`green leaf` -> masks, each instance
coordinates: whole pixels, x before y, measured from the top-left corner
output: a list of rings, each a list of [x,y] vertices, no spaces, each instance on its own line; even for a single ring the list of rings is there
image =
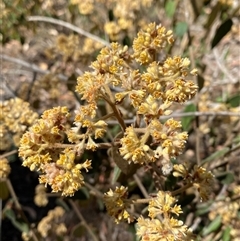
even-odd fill
[[[6,182],[4,181],[5,182],[0,182],[0,199],[4,200],[8,198],[9,194],[9,192]]]
[[[240,141],[240,135],[236,136],[232,141],[232,143],[239,143]]]
[[[178,22],[176,25],[175,30],[175,34],[179,37],[183,37],[183,35],[187,32],[188,28],[188,26],[186,22]]]
[[[181,121],[182,125],[184,131],[188,131],[190,128],[191,123],[195,118],[194,114],[193,116],[190,116],[182,117]],[[189,104],[189,106],[188,104],[184,110],[184,113],[193,112],[197,111],[196,110],[196,106],[193,104]]]
[[[113,173],[111,184],[112,184],[116,183],[121,173],[122,172],[120,168],[116,165],[114,168]]]
[[[232,19],[227,19],[226,21],[222,23],[216,31],[216,33],[213,39],[211,44],[211,48],[214,48],[229,31],[230,31],[233,24],[233,23]]]
[[[205,236],[217,230],[221,225],[221,217],[220,215],[216,217],[208,226],[203,229],[203,236]]]
[[[225,147],[227,148],[223,148],[222,150],[219,150],[215,152],[208,157],[204,159],[201,163],[201,165],[206,164],[204,163],[210,162],[218,158],[220,158],[226,154],[230,149],[231,148]]]
[[[7,218],[11,220],[12,223],[16,228],[22,232],[24,232],[28,233],[29,229],[28,224],[18,219],[17,220],[15,214],[12,209],[6,209],[4,212],[4,214]]]
[[[176,8],[176,1],[172,0],[167,0],[165,7],[165,11],[167,16],[170,18],[172,18],[174,15]]]
[[[232,107],[236,107],[240,106],[240,92],[239,94],[232,97],[227,100],[227,104],[228,104]]]
[[[221,183],[224,184],[230,184],[234,182],[235,178],[234,179],[234,174],[229,172],[225,174],[223,178],[221,178]]]
[[[205,203],[201,203],[203,204],[198,206],[198,211],[197,209],[196,214],[197,216],[206,215],[209,211],[209,207],[210,209],[211,203],[209,202]]]
[[[226,227],[223,233],[222,237],[222,241],[230,241],[231,239],[231,237],[230,233],[231,229],[228,225],[228,227]]]
[[[114,183],[117,179],[118,181],[122,178],[123,178],[122,174],[124,174],[125,178],[124,176],[125,181],[128,177],[132,177],[140,166],[140,165],[132,163],[129,164],[128,161],[124,160],[122,156],[120,154],[117,147],[111,147],[113,148],[109,149],[109,153],[112,157],[118,168],[115,167],[114,170],[113,178],[112,179],[112,183]]]
[[[73,227],[72,231],[72,235],[75,237],[81,237],[86,236],[87,232],[87,230],[82,224],[78,224],[74,227]]]
[[[98,198],[97,197],[97,202],[99,210],[103,211],[105,207],[105,205],[102,199]]]

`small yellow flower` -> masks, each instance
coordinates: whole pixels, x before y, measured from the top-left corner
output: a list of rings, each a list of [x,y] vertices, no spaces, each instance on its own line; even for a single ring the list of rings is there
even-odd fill
[[[160,191],[157,193],[157,197],[153,198],[149,203],[148,212],[149,210],[149,215],[151,218],[155,218],[157,215],[167,213],[173,213],[177,215],[177,216],[181,213],[182,213],[181,207],[178,205],[174,205],[174,204],[176,201],[176,199],[166,192]]]
[[[60,158],[54,163],[48,163],[42,166],[41,169],[45,173],[39,176],[39,182],[42,183],[49,184],[52,188],[52,192],[62,192],[62,196],[73,196],[76,191],[84,184],[84,179],[81,173],[81,169],[83,168],[87,169],[91,168],[91,162],[87,160],[85,164],[74,164],[75,156],[75,152],[69,149],[65,149],[63,153],[64,154],[60,154]]]
[[[139,139],[132,126],[130,126],[126,128],[125,135],[120,141],[122,145],[119,149],[121,155],[125,160],[129,160],[129,162],[139,163],[142,164],[151,161],[150,157],[149,159],[148,151],[150,150],[149,146],[144,143],[142,143],[140,139]]]
[[[95,151],[98,147],[98,144],[94,142],[92,138],[89,136],[88,139],[86,146],[86,149],[89,150]]]
[[[89,103],[95,103],[96,100],[100,97],[102,88],[106,84],[105,81],[104,77],[100,74],[98,74],[95,72],[85,72],[84,75],[81,76],[77,78],[77,82],[76,91],[77,92],[81,95],[82,95],[82,99],[84,99]]]
[[[191,236],[192,236],[190,231],[185,224],[181,221],[170,216],[175,213],[178,216],[182,211],[180,205],[174,205],[176,199],[169,194],[162,191],[159,191],[156,198],[153,198],[149,203],[149,209],[148,207],[150,219],[148,218],[146,219],[141,216],[137,219],[137,234],[142,240],[151,241],[160,241],[158,240],[174,241],[193,240]],[[157,218],[161,216],[161,221]]]
[[[119,187],[116,187],[115,191],[111,190],[104,194],[104,202],[106,206],[108,212],[110,216],[114,217],[116,222],[118,223],[123,220],[128,220],[128,222],[130,222],[132,218],[131,217],[127,210],[128,206],[129,208],[129,203],[126,202],[128,194],[127,188],[126,188],[123,186]]]
[[[181,154],[185,146],[186,141],[188,136],[186,132],[180,132],[181,128],[181,122],[173,120],[172,118],[168,120],[163,124],[161,124],[160,121],[156,120],[156,119],[151,121],[150,126],[151,131],[150,132],[155,141],[160,144],[160,147],[155,151],[155,155],[159,156],[157,157],[163,156],[166,160],[170,160],[170,158],[174,158]]]
[[[172,31],[166,31],[166,29],[160,25],[156,25],[155,23],[150,23],[145,29],[140,31],[138,34],[137,38],[135,38],[133,43],[134,57],[139,64],[146,64],[150,63],[154,61],[155,53],[160,50],[164,48],[168,44],[172,44],[173,42]]]
[[[191,99],[196,93],[198,88],[196,84],[195,84],[191,81],[186,81],[181,79],[177,79],[173,84],[169,84],[167,87],[167,91],[166,91],[164,99],[168,99],[166,100],[171,101],[182,103],[186,101]]]

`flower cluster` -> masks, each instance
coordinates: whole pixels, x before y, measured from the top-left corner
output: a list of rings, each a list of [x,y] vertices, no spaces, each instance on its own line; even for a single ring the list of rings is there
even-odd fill
[[[0,160],[0,179],[5,178],[7,178],[11,171],[11,168],[7,159],[5,158],[1,159]]]
[[[78,5],[78,9],[81,14],[86,15],[93,13],[94,9],[94,0],[83,0],[85,1],[77,0],[71,0],[70,3],[74,5]]]
[[[19,156],[23,158],[23,166],[27,166],[32,170],[39,170],[40,166],[45,164],[51,161],[51,160],[56,161],[58,158],[58,150],[54,149],[53,145],[57,143],[62,143],[64,139],[64,132],[66,128],[67,118],[70,116],[66,107],[57,107],[52,109],[51,109],[44,112],[41,119],[38,120],[22,137],[20,141]]]
[[[148,64],[152,62],[156,59],[156,53],[164,48],[169,44],[173,43],[173,39],[172,32],[171,30],[167,31],[166,31],[165,27],[163,27],[160,25],[155,26],[157,25],[154,23],[150,23],[146,28],[142,30],[138,33],[138,37],[134,40],[133,44],[134,56],[137,62],[141,64]]]
[[[82,164],[76,162],[77,157],[81,157],[85,150],[97,150],[101,143],[96,143],[94,139],[102,139],[107,131],[107,123],[106,119],[114,117],[118,121],[122,131],[120,139],[114,144],[126,162],[144,165],[150,165],[158,160],[162,166],[163,175],[169,175],[172,169],[171,159],[177,157],[183,152],[188,135],[182,129],[181,123],[171,118],[164,122],[159,119],[163,116],[171,114],[170,106],[174,103],[183,103],[194,97],[197,91],[197,87],[192,80],[186,80],[189,75],[196,75],[196,69],[189,70],[190,63],[188,59],[177,56],[167,58],[160,62],[158,56],[159,52],[173,42],[172,32],[159,25],[151,22],[145,29],[141,30],[133,43],[133,52],[126,46],[122,46],[117,43],[113,43],[108,47],[103,48],[95,61],[90,66],[92,70],[85,73],[77,79],[76,91],[85,102],[75,113],[74,124],[72,128],[68,127],[69,113],[66,107],[57,107],[44,112],[41,118],[22,137],[18,155],[23,158],[23,165],[40,172],[39,183],[49,184],[54,192],[62,192],[62,195],[74,195],[84,182],[81,170],[90,168],[92,162],[87,160]],[[126,210],[129,203],[125,201],[127,193],[126,188],[122,187],[114,191],[110,190],[105,196],[105,202],[110,214],[118,220],[125,219],[130,219],[130,215]],[[138,125],[126,126],[120,106],[126,103],[129,107],[129,111],[137,115],[139,119]],[[106,102],[106,116],[98,116],[100,100]],[[146,65],[146,69],[141,72],[138,63]],[[72,144],[63,144],[66,140]],[[111,206],[113,202],[115,206]]]
[[[29,126],[33,125],[37,118],[38,118],[38,114],[30,109],[29,105],[30,104],[26,102],[19,98],[15,98],[5,101],[0,101],[0,150],[5,150],[9,148],[12,144],[19,146],[19,142],[20,138],[25,131],[26,131]],[[13,141],[14,143],[11,142]]]
[[[172,168],[171,167],[169,171],[165,170],[168,169],[167,166],[171,165],[170,159],[175,157],[181,154],[183,150],[188,136],[186,132],[180,132],[181,128],[181,123],[172,119],[167,120],[163,125],[159,120],[155,119],[150,122],[149,126],[150,127],[146,129],[146,133],[139,138],[133,127],[131,126],[126,129],[125,136],[121,140],[122,145],[119,150],[124,159],[131,161],[135,163],[144,164],[150,163],[163,158],[162,165],[163,163],[163,173],[168,175]],[[146,143],[150,135],[153,139],[155,145],[159,145],[154,151]]]
[[[95,151],[98,146],[93,139],[92,136],[94,136],[94,139],[102,138],[104,135],[106,131],[107,124],[105,121],[101,120],[95,121],[94,119],[96,116],[96,112],[97,106],[94,104],[89,104],[85,106],[81,106],[76,112],[75,119],[74,125],[75,123],[75,127],[71,128],[67,133],[68,139],[71,143],[75,143],[77,144],[75,149],[80,153],[82,153],[84,149],[84,148]],[[81,128],[86,128],[87,130],[83,133],[79,133],[79,132]],[[86,146],[85,144],[86,141]]]
[[[189,240],[187,241],[193,240],[191,232],[183,222],[173,217],[173,215],[179,216],[183,212],[180,206],[175,204],[176,199],[168,193],[161,191],[157,192],[157,196],[150,201],[148,209],[150,218],[145,218],[142,216],[139,217],[137,221],[137,235],[144,241],[152,241],[165,240],[178,241]]]
[[[66,196],[70,195],[71,197],[75,192],[80,189],[84,182],[84,179],[81,172],[81,169],[85,169],[87,172],[91,167],[91,161],[87,160],[82,164],[75,164],[74,161],[76,156],[75,151],[69,150],[70,149],[65,149],[56,162],[52,162],[44,164],[41,168],[45,173],[39,177],[39,182],[42,183],[49,184],[52,188],[52,192],[61,192],[62,190],[62,195]]]
[[[44,96],[46,102],[46,97],[48,96],[49,99],[54,100],[58,99],[61,95],[61,80],[55,75],[51,73],[48,74],[44,75],[35,82],[32,88],[33,88],[31,92],[35,94],[31,96],[31,101],[38,101],[42,99],[42,93],[45,92],[46,94],[46,91],[48,95],[45,95]]]
[[[65,62],[69,62],[69,60],[73,60],[71,61],[76,62],[81,58],[88,56],[103,47],[101,43],[95,41],[89,38],[79,38],[79,36],[72,34],[68,36],[63,34],[62,34],[57,37],[55,45],[45,51],[46,55],[50,58],[53,59],[60,55],[63,57],[63,61]]]
[[[133,219],[127,210],[127,208],[129,208],[130,203],[128,199],[127,200],[128,194],[128,192],[126,187],[122,186],[120,188],[118,187],[113,191],[111,190],[104,194],[104,202],[106,206],[109,215],[115,218],[115,222],[119,223],[119,221],[126,220],[129,222]]]
[[[193,170],[190,173],[188,170],[187,165],[181,164],[175,164],[173,167],[174,170],[173,175],[176,177],[182,177],[185,182],[192,185],[196,188],[199,193],[200,197],[202,201],[205,201],[209,200],[210,194],[212,193],[214,182],[214,176],[211,172],[200,166],[194,166]]]
[[[34,203],[38,206],[40,207],[45,206],[48,204],[48,199],[46,193],[46,187],[45,189],[44,185],[40,184],[36,186],[35,190]]]
[[[232,239],[231,240],[237,241],[239,238],[240,233],[239,228],[240,223],[239,218],[239,212],[240,206],[238,201],[234,201],[234,203],[229,197],[225,199],[226,200],[215,202],[213,205],[209,214],[209,219],[212,220],[216,219],[219,215],[221,218],[221,223],[222,223],[224,227],[231,227],[230,232],[231,237]]]
[[[72,0],[69,2],[73,5],[77,5],[79,12],[83,15],[88,15],[88,19],[92,19],[96,25],[96,18],[98,18],[99,24],[103,22],[105,32],[109,37],[113,41],[117,41],[122,39],[127,35],[132,35],[135,31],[135,26],[141,26],[144,22],[143,18],[144,14],[143,13],[148,10],[153,6],[153,0],[133,0],[129,2],[128,0]],[[103,11],[106,10],[111,11],[114,17],[107,21],[102,22],[102,19],[108,19],[107,12]],[[97,15],[101,11],[101,17]]]
[[[60,237],[65,234],[66,234],[67,230],[66,226],[65,225],[62,221],[62,217],[64,216],[65,212],[65,210],[61,207],[59,206],[54,209],[49,211],[47,216],[42,219],[39,223],[37,227],[37,229],[40,235],[44,238],[51,236],[52,233]]]
[[[81,169],[85,169],[87,172],[91,165],[91,161],[87,160],[83,163],[75,164],[76,154],[76,150],[62,146],[63,141],[66,136],[67,124],[69,113],[66,107],[58,107],[45,111],[42,116],[22,137],[20,143],[19,156],[23,158],[23,166],[27,166],[32,170],[40,171],[42,174],[39,179],[40,183],[49,184],[52,188],[53,192],[62,192],[62,195],[68,196],[68,195],[72,196],[81,186],[84,182],[83,177],[81,173]],[[60,151],[63,147],[64,151]]]
[[[238,199],[240,191],[240,185],[237,185],[237,183],[232,183],[229,187],[227,192],[232,194],[225,198],[224,199],[218,200],[211,205],[211,209],[208,215],[210,220],[212,221],[216,219],[217,217],[221,217],[222,229],[225,229],[226,227],[230,227],[230,232],[231,240],[236,241],[239,239],[240,231],[239,229],[240,225],[239,212],[240,208],[240,204]],[[229,197],[233,194],[232,198]]]
[[[158,120],[161,116],[171,114],[170,106],[175,102],[182,103],[192,98],[197,93],[197,87],[194,82],[186,79],[187,75],[196,75],[196,70],[189,70],[190,61],[186,58],[175,57],[166,59],[163,63],[156,61],[156,57],[158,52],[173,42],[172,32],[166,30],[163,26],[150,23],[145,30],[140,31],[133,44],[134,53],[130,54],[127,46],[123,47],[116,43],[112,43],[110,47],[102,49],[96,61],[91,64],[92,72],[87,72],[78,78],[76,90],[89,104],[88,106],[91,111],[88,115],[95,117],[98,99],[103,99],[111,106],[121,126],[125,130],[124,135],[120,142],[122,146],[118,149],[126,161],[142,164],[146,164],[161,159],[164,173],[169,174],[171,167],[170,159],[175,158],[182,153],[188,136],[186,132],[181,132],[181,123],[172,119],[162,123]],[[145,121],[145,130],[143,135],[134,126],[126,127],[122,120],[121,114],[117,106],[128,100],[139,116],[143,116]],[[148,64],[148,68],[142,73],[137,69],[130,68],[131,64],[134,60],[143,64]],[[113,95],[111,89],[111,85],[121,88]],[[140,60],[146,51],[148,56],[145,61]],[[146,143],[152,138],[153,140],[151,147]],[[139,41],[143,38],[148,39],[146,40]],[[148,44],[144,42],[148,40]]]

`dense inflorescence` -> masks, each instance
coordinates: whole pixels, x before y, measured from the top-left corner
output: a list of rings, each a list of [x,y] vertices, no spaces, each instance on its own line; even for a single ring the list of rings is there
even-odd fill
[[[197,166],[190,172],[183,164],[177,164],[173,166],[172,161],[183,153],[188,136],[187,132],[182,131],[182,126],[180,121],[169,118],[164,122],[160,118],[172,114],[171,106],[175,103],[183,103],[193,98],[199,87],[188,77],[197,73],[196,69],[190,69],[190,62],[188,58],[181,58],[180,56],[168,57],[160,63],[158,55],[174,42],[172,31],[166,30],[163,26],[152,23],[142,29],[134,40],[132,50],[126,46],[122,46],[118,43],[111,43],[110,47],[106,47],[101,50],[95,61],[91,63],[91,70],[86,72],[77,79],[76,91],[81,97],[84,102],[75,112],[74,121],[71,127],[70,120],[70,113],[66,107],[56,107],[44,112],[40,119],[23,135],[20,141],[19,155],[23,160],[23,165],[40,173],[39,182],[51,186],[53,192],[61,192],[63,196],[71,196],[85,184],[82,169],[88,171],[91,167],[91,160],[82,160],[84,151],[88,150],[95,151],[101,148],[107,148],[111,147],[118,148],[119,154],[122,159],[128,166],[132,163],[142,166],[149,166],[160,162],[162,176],[169,176],[174,168],[173,176],[182,178],[187,188],[192,186],[196,188],[203,202],[208,199],[213,185],[213,175],[202,167]],[[108,213],[115,218],[116,223],[125,220],[131,222],[136,219],[138,223],[137,234],[144,240],[193,240],[189,228],[175,217],[182,213],[181,207],[175,204],[177,200],[168,192],[160,191],[153,197],[146,201],[148,204],[149,218],[137,217],[130,212],[131,205],[137,204],[137,200],[129,199],[127,187],[121,186],[109,191],[104,194],[104,200]],[[107,119],[112,117],[116,119],[121,130],[115,143],[108,144],[95,141],[104,137],[109,128]],[[132,112],[139,120],[138,124],[126,125],[120,107],[124,103],[128,104]],[[36,190],[35,202],[41,206],[46,205],[47,201],[43,187],[39,186]],[[103,116],[99,116],[99,101],[104,101],[111,111]],[[84,6],[78,2],[80,8],[83,12]],[[84,10],[90,14],[91,7]],[[44,201],[39,203],[39,197],[43,197]]]

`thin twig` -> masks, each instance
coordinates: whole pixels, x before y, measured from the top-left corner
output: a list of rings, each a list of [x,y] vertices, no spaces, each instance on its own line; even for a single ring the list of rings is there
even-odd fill
[[[2,80],[4,81],[0,80],[1,81],[2,81],[2,85],[1,86],[2,90],[4,90],[4,93],[11,97],[11,98],[15,98],[16,96],[14,92],[8,84],[6,80]],[[2,79],[6,79],[2,76],[1,76],[2,78],[0,79],[4,78]],[[1,100],[3,100],[2,96],[1,95]]]
[[[88,188],[90,190],[91,194],[92,194],[102,199],[103,199],[103,194],[94,187],[91,185],[87,183],[84,183],[84,186]]]
[[[55,143],[51,145],[50,144],[48,148],[54,148],[59,149],[57,148],[61,149],[70,148],[74,148],[75,144],[69,144],[59,143]],[[112,147],[112,144],[110,143],[95,143],[97,144],[97,148],[100,149],[107,149]]]
[[[38,241],[38,239],[28,220],[23,211],[21,204],[19,202],[16,194],[11,183],[10,179],[6,179],[6,184],[11,195],[14,203],[18,211],[20,212],[21,216],[28,226],[29,228],[32,232],[34,241]]]
[[[235,116],[240,117],[240,113],[224,111],[214,112],[201,112],[195,111],[197,112],[184,112],[174,113],[170,115],[166,116],[162,116],[161,115],[160,120],[165,120],[171,118],[177,118],[193,116],[197,117],[198,116]],[[114,120],[105,121],[110,125],[114,125],[118,123],[119,122]],[[124,124],[130,124],[134,123],[134,120],[132,119],[127,119],[123,121],[126,123]]]
[[[168,119],[170,117],[179,117],[196,116],[236,116],[240,117],[240,113],[224,111],[208,112],[201,112],[195,111],[197,112],[189,112],[175,113],[168,116],[164,116],[160,118],[164,119]]]
[[[35,72],[46,75],[46,74],[50,74],[51,72],[48,70],[43,70],[36,65],[35,64],[31,64],[23,60],[16,58],[12,57],[2,54],[0,54],[0,59],[8,61],[14,63],[18,64],[29,69],[30,69]],[[58,74],[57,77],[61,80],[67,81],[68,79],[68,77],[61,74]]]
[[[100,43],[104,45],[105,46],[110,46],[109,42],[106,41],[97,36],[90,33],[78,27],[67,22],[61,20],[48,17],[38,16],[30,16],[29,18],[28,16],[28,21],[39,21],[46,22],[62,26],[74,31],[75,32],[80,34],[91,39]]]
[[[135,182],[136,180],[136,182],[138,186],[145,198],[149,198],[149,195],[142,183],[137,174],[135,174],[133,175]]]
[[[8,189],[12,197],[16,207],[19,211],[21,210],[22,212],[22,208],[19,202],[15,192],[13,188],[10,180],[8,179],[7,178],[6,182]]]
[[[12,155],[18,152],[17,148],[16,150],[13,150],[9,152],[5,153],[1,155],[0,154],[0,159],[2,159]]]
[[[189,183],[184,186],[176,190],[171,192],[171,195],[174,196],[175,196],[183,192],[187,189],[193,186],[193,184],[191,183]]]
[[[87,223],[83,216],[82,215],[76,204],[73,200],[69,199],[69,201],[72,207],[76,213],[78,217],[81,222],[81,223],[87,230],[92,238],[93,241],[99,241],[99,240],[90,227]]]
[[[232,82],[230,83],[237,83],[238,81],[228,70],[225,66],[221,61],[221,58],[217,49],[215,48],[214,47],[213,52],[214,56],[216,61],[216,63],[221,72],[224,73],[227,78]]]
[[[152,198],[146,198],[144,199],[137,199],[129,200],[134,204],[143,204],[148,203],[152,200],[154,199]]]

